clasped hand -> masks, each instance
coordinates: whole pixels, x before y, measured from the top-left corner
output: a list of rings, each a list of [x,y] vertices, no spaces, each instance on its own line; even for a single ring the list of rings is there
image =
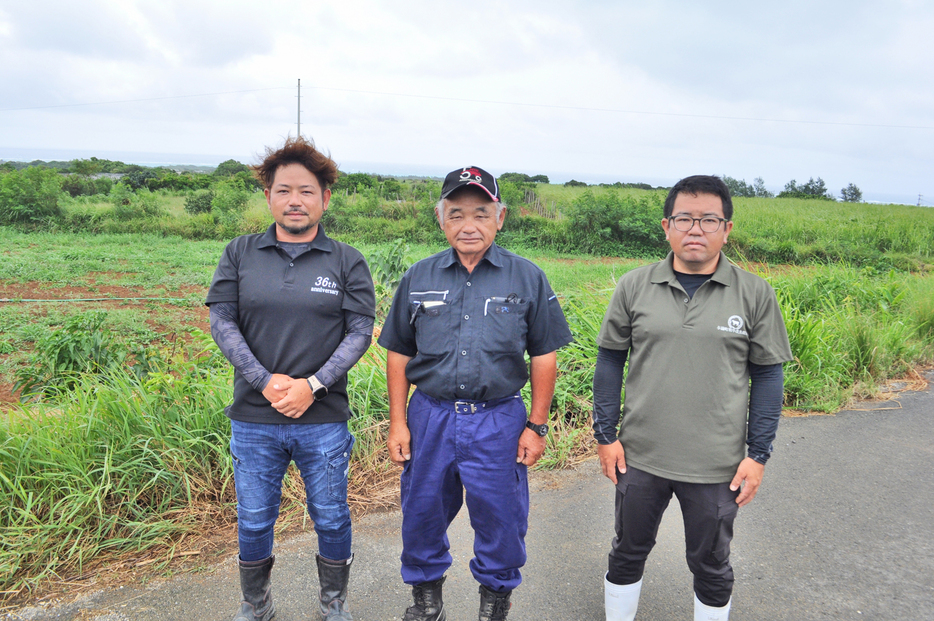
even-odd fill
[[[305,378],[294,378],[281,374],[273,374],[263,391],[263,395],[278,412],[290,418],[299,418],[310,406],[314,401],[314,396]]]

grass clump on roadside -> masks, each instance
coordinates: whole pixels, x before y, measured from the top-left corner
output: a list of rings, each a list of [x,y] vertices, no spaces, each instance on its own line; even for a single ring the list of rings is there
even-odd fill
[[[918,365],[930,364],[934,357],[934,302],[934,277],[893,272],[879,273],[870,267],[860,269],[839,265],[822,268],[803,268],[772,274],[769,278],[777,292],[795,360],[785,365],[785,406],[794,408],[829,412],[838,409],[854,396],[866,396],[874,393],[882,382],[905,374]]]
[[[80,373],[69,392],[59,392],[42,404],[10,409],[0,421],[0,521],[0,590],[12,596],[26,592],[55,577],[78,574],[107,557],[170,545],[180,534],[214,522],[218,512],[225,512],[234,498],[229,454],[226,448],[223,408],[229,398],[229,370],[216,353],[207,352],[186,360],[163,361],[162,372],[153,372],[144,380],[128,369],[114,369],[107,375]]]

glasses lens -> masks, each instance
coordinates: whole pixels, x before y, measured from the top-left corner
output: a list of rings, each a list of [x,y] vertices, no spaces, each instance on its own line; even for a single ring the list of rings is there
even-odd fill
[[[721,219],[714,217],[708,217],[697,219],[686,216],[677,216],[672,218],[675,229],[681,232],[687,232],[691,230],[695,222],[699,222],[702,231],[708,233],[716,232],[720,227]]]
[[[683,232],[689,231],[692,227],[694,222],[693,218],[680,216],[673,218],[674,225],[677,230]]]

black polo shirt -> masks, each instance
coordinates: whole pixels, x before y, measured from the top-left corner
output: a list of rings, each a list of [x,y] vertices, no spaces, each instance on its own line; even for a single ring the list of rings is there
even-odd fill
[[[451,248],[418,262],[409,269],[401,281],[378,341],[384,348],[413,358],[406,366],[406,378],[425,393],[437,399],[487,401],[515,394],[529,379],[524,355],[537,356],[552,352],[573,340],[563,313],[543,271],[530,261],[503,249],[493,243],[471,274],[460,264],[455,250]]]
[[[207,296],[206,303],[237,302],[239,315],[238,326],[255,357],[268,371],[303,379],[311,376],[327,361],[345,336],[344,310],[375,317],[375,298],[373,282],[364,257],[355,248],[327,237],[322,226],[306,252],[293,259],[279,248],[273,223],[265,233],[239,236],[228,244],[220,260]],[[299,418],[293,419],[278,413],[237,371],[234,380],[234,402],[227,409],[227,416],[238,421],[268,423],[318,423],[344,421],[351,416],[346,390],[347,378],[342,376],[330,389],[327,398],[317,401]]]

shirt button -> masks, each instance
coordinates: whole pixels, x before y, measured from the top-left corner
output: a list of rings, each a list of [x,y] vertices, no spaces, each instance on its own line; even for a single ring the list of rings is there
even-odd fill
[[[466,350],[462,350],[461,355],[466,355],[467,353],[467,351]]]
[[[469,320],[469,315],[465,315],[464,318],[465,320]]]
[[[471,286],[471,282],[468,281],[466,284],[466,286],[470,287]]]
[[[291,263],[289,264],[291,268],[292,267],[294,266],[294,263]]]
[[[462,390],[465,389],[465,385],[462,384],[458,387]]]
[[[684,303],[689,303],[690,299],[689,301],[689,298],[685,298],[684,301]]]

